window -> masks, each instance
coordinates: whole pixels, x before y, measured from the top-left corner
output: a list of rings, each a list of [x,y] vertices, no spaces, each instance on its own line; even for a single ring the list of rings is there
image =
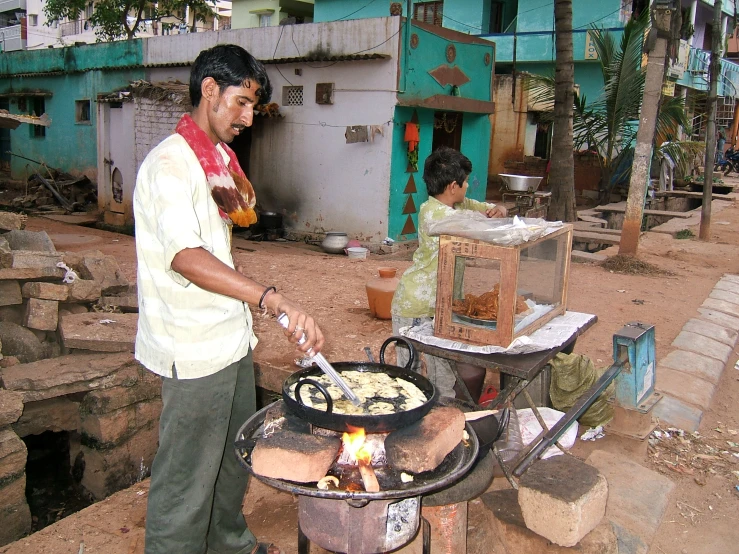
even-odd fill
[[[34,97],[29,99],[29,114],[39,117],[45,113],[45,99],[42,97]],[[29,125],[32,138],[36,137],[40,138],[45,136],[46,127],[38,125]]]
[[[38,15],[36,14],[29,14],[28,17],[28,25],[31,26],[38,26]]]
[[[94,7],[93,2],[89,2],[85,8],[85,13],[84,11],[85,19],[90,19],[94,11]]]
[[[259,17],[259,27],[269,27],[271,22],[271,14],[261,14],[257,17]]]
[[[443,12],[443,1],[436,1],[434,2],[422,2],[414,4],[414,12],[413,19],[437,26],[442,26]]]
[[[75,102],[75,123],[90,124],[91,122],[91,112],[90,114],[91,105],[90,100],[79,100]]]
[[[283,93],[282,104],[285,106],[303,106],[303,86],[283,86]]]

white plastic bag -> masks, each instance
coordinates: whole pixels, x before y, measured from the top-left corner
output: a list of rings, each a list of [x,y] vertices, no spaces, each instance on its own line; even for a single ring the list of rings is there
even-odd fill
[[[540,218],[520,218],[516,215],[512,218],[489,218],[484,214],[471,210],[455,210],[453,214],[429,225],[429,235],[440,235],[445,234],[481,240],[503,246],[512,246],[537,239],[562,227],[562,221],[550,222]]]
[[[532,410],[529,408],[517,410],[523,444],[528,445],[541,433],[542,428]],[[559,439],[559,444],[568,451],[574,444],[578,434],[578,425],[577,420],[573,422]],[[537,409],[550,430],[564,415],[564,412],[545,407],[538,407]],[[541,460],[552,456],[563,454],[557,446],[553,445],[546,450],[541,456]]]

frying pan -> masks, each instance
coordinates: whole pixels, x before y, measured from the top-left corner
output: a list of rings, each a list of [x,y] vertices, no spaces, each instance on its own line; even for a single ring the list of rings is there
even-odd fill
[[[383,373],[393,378],[401,378],[416,385],[424,394],[427,399],[425,403],[410,410],[380,415],[363,414],[361,415],[333,413],[333,403],[330,396],[323,386],[311,378],[323,375],[319,367],[313,366],[294,373],[283,383],[282,396],[286,406],[293,414],[317,426],[341,432],[350,432],[363,427],[367,433],[389,432],[414,423],[426,415],[436,403],[438,396],[435,386],[426,378],[410,370],[416,357],[414,346],[401,337],[391,337],[383,343],[380,352],[380,363],[358,362],[344,362],[332,363],[335,370],[340,373],[347,371],[356,371],[370,373]],[[405,368],[386,364],[384,357],[386,347],[393,342],[407,346],[410,352],[410,358]],[[301,391],[312,386],[319,390],[326,400],[326,411],[308,406],[302,402]],[[295,398],[290,394],[290,388],[296,383]]]

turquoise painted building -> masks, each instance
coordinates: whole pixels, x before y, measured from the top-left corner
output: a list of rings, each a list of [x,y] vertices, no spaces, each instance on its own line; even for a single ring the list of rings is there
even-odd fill
[[[143,40],[131,40],[45,50],[8,52],[0,55],[0,105],[13,114],[48,115],[52,122],[49,127],[23,124],[14,130],[7,130],[3,142],[3,160],[9,164],[13,178],[24,179],[39,166],[28,159],[75,174],[85,174],[94,178],[97,173],[97,143],[96,100],[98,95],[123,88],[132,81],[144,78],[143,55]],[[15,156],[6,154],[9,149]]]

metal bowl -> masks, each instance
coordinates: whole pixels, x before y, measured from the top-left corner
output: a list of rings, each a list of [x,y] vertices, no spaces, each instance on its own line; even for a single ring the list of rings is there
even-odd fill
[[[512,191],[523,192],[535,192],[543,178],[544,177],[527,176],[508,174],[499,174],[499,176],[503,181],[508,189]]]

